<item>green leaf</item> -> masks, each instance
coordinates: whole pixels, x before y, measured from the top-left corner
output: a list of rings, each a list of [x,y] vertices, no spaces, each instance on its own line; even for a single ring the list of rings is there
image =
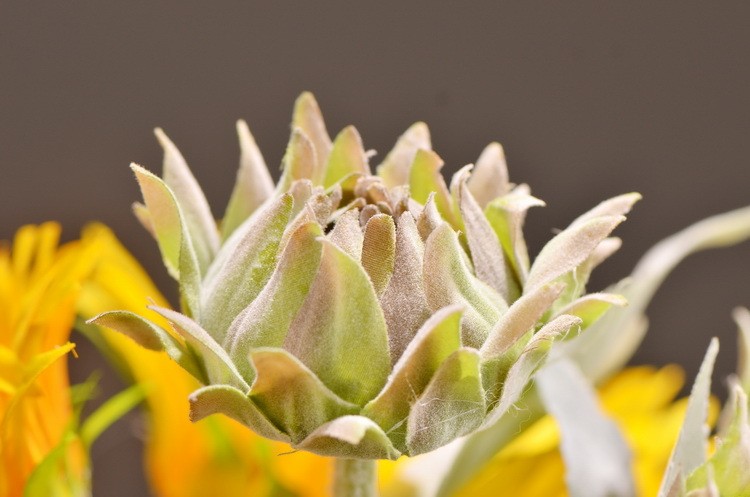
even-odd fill
[[[250,399],[248,395],[233,387],[226,385],[210,385],[194,391],[189,397],[190,407],[190,418],[192,422],[197,422],[213,414],[221,413],[252,429],[256,433],[267,438],[284,442],[289,442],[290,438],[277,429]]]
[[[502,146],[497,141],[487,145],[476,162],[476,165],[467,183],[469,190],[482,210],[486,207],[491,201],[508,193],[511,186],[508,181],[508,173],[504,150]]]
[[[619,309],[611,309],[606,315],[573,341],[562,345],[565,354],[571,355],[583,370],[585,375],[596,383],[607,377],[624,366],[632,356],[644,336],[646,327],[642,317],[653,296],[668,274],[687,256],[700,250],[734,245],[750,238],[750,206],[705,219],[661,241],[647,252],[637,264],[626,284],[615,291],[627,299],[629,306]]]
[[[292,186],[295,181],[304,180],[310,180],[312,184],[316,184],[313,178],[318,168],[315,149],[309,137],[299,128],[293,128],[285,154],[282,160],[282,173],[276,188],[277,193],[286,193]]]
[[[285,194],[263,207],[235,232],[238,237],[233,236],[222,249],[219,257],[206,276],[202,289],[201,323],[219,343],[223,342],[229,327],[236,316],[255,299],[267,282],[274,269],[280,241],[291,215],[293,201],[291,195]]]
[[[220,239],[216,224],[204,194],[189,168],[185,160],[177,148],[160,128],[156,128],[155,133],[157,138],[164,150],[163,175],[164,182],[172,192],[182,214],[186,229],[190,234],[190,241],[203,275],[216,253],[220,244]]]
[[[725,433],[720,434],[716,450],[709,460],[689,476],[687,484],[687,490],[694,490],[714,483],[723,495],[735,497],[746,497],[750,496],[750,441],[750,419],[748,419],[748,397],[736,380],[731,385],[729,405],[732,409],[731,421]]]
[[[337,218],[333,228],[327,236],[329,240],[349,255],[356,260],[360,260],[362,253],[364,240],[364,236],[359,221],[359,210],[355,208],[346,211]]]
[[[399,138],[394,147],[386,156],[382,164],[377,167],[377,174],[381,177],[388,188],[409,184],[410,172],[416,154],[418,150],[431,150],[431,145],[429,129],[425,123],[421,122],[417,122],[408,128]]]
[[[181,209],[174,194],[164,181],[136,164],[131,164],[131,168],[135,174],[148,210],[151,224],[155,233],[165,266],[171,275],[180,282],[180,291],[193,317],[199,318],[199,291],[202,269],[192,241],[191,236]]]
[[[377,295],[381,295],[385,289],[394,271],[394,266],[396,235],[396,227],[392,216],[385,214],[377,214],[369,219],[365,227],[362,250],[361,263],[368,275]]]
[[[319,269],[306,300],[291,326],[285,341],[284,347],[306,364],[325,384],[345,400],[362,406],[377,394],[386,382],[391,366],[389,354],[386,324],[374,290],[366,273],[360,264],[328,240],[321,238],[323,252]]]
[[[719,348],[718,340],[713,338],[709,346],[692,389],[684,421],[661,485],[658,497],[665,497],[675,484],[683,481],[684,475],[688,475],[705,463],[708,446],[707,436],[709,432],[707,421],[711,383],[711,377],[715,361]],[[681,487],[685,485],[680,483]]]
[[[406,450],[406,424],[411,406],[422,393],[435,373],[443,362],[460,347],[460,323],[463,310],[460,306],[451,306],[440,310],[431,316],[419,330],[396,364],[386,385],[376,398],[369,402],[362,410],[362,414],[373,420],[384,429],[399,450]]]
[[[557,284],[549,284],[523,296],[513,303],[501,317],[490,333],[480,350],[482,375],[485,390],[491,398],[498,398],[506,374],[522,353],[529,338],[523,339],[524,335],[529,337],[535,326],[552,305],[563,289],[563,285]]]
[[[475,349],[461,348],[450,355],[439,368],[430,381],[425,390],[412,407],[407,424],[407,444],[410,455],[416,455],[436,449],[459,437],[471,432],[480,426],[484,417],[486,408],[479,367],[479,354]]]
[[[623,216],[629,213],[635,203],[643,198],[639,193],[633,192],[631,193],[623,194],[609,199],[602,202],[577,218],[568,226],[571,228],[581,226],[591,220],[603,216]]]
[[[283,349],[260,348],[250,351],[250,358],[256,371],[256,377],[250,392],[250,398],[276,427],[288,435],[293,443],[299,443],[320,426],[336,418],[349,414],[355,414],[358,409],[354,404],[345,401],[324,385],[316,375],[294,356]]]
[[[424,288],[422,271],[424,247],[413,216],[408,212],[404,212],[399,219],[396,234],[393,274],[380,298],[380,303],[387,324],[391,363],[395,364],[421,327],[427,320],[431,313],[428,307]]]
[[[221,230],[222,240],[226,240],[232,233],[241,224],[267,200],[273,196],[274,190],[274,183],[261,153],[245,121],[240,119],[236,125],[240,146],[241,156],[235,184],[221,224]]]
[[[570,331],[573,327],[580,326],[581,319],[573,316],[563,315],[549,322],[538,331],[528,342],[517,360],[511,367],[506,377],[501,395],[496,404],[490,408],[489,414],[485,420],[483,428],[488,427],[497,422],[508,409],[518,401],[535,373],[544,363],[554,340]]]
[[[327,188],[347,177],[353,174],[358,174],[369,175],[370,171],[366,154],[362,142],[361,137],[354,126],[347,126],[339,133],[334,142],[327,164],[323,186]]]
[[[426,204],[430,194],[434,192],[436,206],[442,217],[456,227],[457,220],[453,208],[452,200],[440,171],[443,165],[443,160],[434,152],[430,150],[417,150],[411,168],[409,178],[409,190],[412,198],[422,204]]]
[[[80,437],[84,445],[89,449],[94,441],[110,426],[139,404],[145,399],[147,391],[143,385],[137,384],[130,387],[110,398],[88,417],[82,424],[80,430]]]
[[[627,305],[627,300],[621,295],[606,293],[592,293],[584,296],[569,304],[558,311],[557,315],[566,314],[580,317],[582,320],[581,328],[586,329],[603,316],[612,306],[623,307]]]
[[[544,202],[530,195],[527,185],[520,185],[511,192],[490,202],[484,209],[485,216],[492,227],[504,251],[506,258],[515,271],[519,284],[523,284],[528,276],[529,266],[529,256],[522,229],[528,209],[537,206],[545,206]]]
[[[401,454],[393,445],[381,428],[371,420],[362,416],[349,415],[340,417],[321,426],[295,447],[317,454],[330,457],[364,459],[385,459],[396,460]]]
[[[431,192],[428,197],[424,207],[417,217],[416,222],[419,233],[423,241],[427,240],[429,236],[438,226],[444,222],[437,209],[435,202],[435,193]]]
[[[332,145],[331,140],[328,134],[323,117],[318,104],[312,93],[308,92],[303,92],[297,99],[295,103],[292,119],[292,127],[301,129],[309,139],[315,154],[316,169],[318,169],[313,176],[308,176],[313,180],[313,184],[318,185],[322,184],[324,172],[322,168],[327,164]]]
[[[86,496],[91,494],[90,481],[85,477],[80,479],[71,473],[68,462],[68,451],[77,438],[71,427],[67,427],[56,446],[36,465],[26,482],[23,492],[23,497],[59,497]]]
[[[497,237],[479,205],[471,193],[464,179],[458,178],[459,184],[457,190],[458,203],[472,259],[477,277],[498,292],[506,301],[510,300],[508,277],[505,270],[506,264],[503,254],[503,250]]]
[[[499,357],[506,353],[523,335],[530,331],[552,305],[563,289],[563,284],[550,284],[539,288],[523,296],[513,303],[501,317],[480,349],[480,353],[483,360],[487,360]]]
[[[591,219],[566,229],[548,242],[537,257],[529,272],[524,288],[524,292],[529,292],[540,286],[548,283],[570,271],[586,260],[600,242],[607,237],[612,230],[626,218],[622,216],[603,216]]]
[[[141,190],[148,212],[149,220],[162,255],[164,263],[169,272],[175,279],[179,279],[179,265],[180,245],[183,234],[181,214],[174,195],[165,183],[158,177],[136,164],[131,164],[131,168],[135,174]]]
[[[149,306],[149,309],[153,310],[168,320],[176,332],[184,338],[189,347],[196,351],[201,361],[207,377],[211,384],[225,384],[236,387],[242,391],[249,391],[249,386],[242,377],[224,349],[197,323],[188,317],[172,310],[156,306]]]
[[[252,382],[255,374],[248,359],[248,354],[251,349],[259,347],[281,347],[292,323],[306,299],[320,263],[322,248],[317,239],[323,234],[319,225],[314,222],[302,225],[292,234],[269,281],[255,300],[237,316],[226,336],[224,348],[229,351],[232,360],[247,381]]]
[[[197,379],[204,383],[208,381],[197,360],[193,353],[189,350],[173,336],[161,327],[130,311],[110,311],[98,315],[85,322],[89,324],[93,324],[112,329],[128,337],[141,346],[149,350],[158,351],[165,351],[169,357]]]
[[[448,224],[443,223],[434,230],[427,240],[425,247],[423,276],[428,305],[434,311],[453,304],[459,304],[466,308],[462,325],[462,336],[464,345],[476,348],[480,347],[507,307],[502,298],[480,282],[471,272],[456,234]]]
[[[547,411],[553,416],[560,429],[561,437],[561,450],[565,466],[565,477],[569,494],[578,497],[630,497],[636,494],[632,473],[632,454],[617,425],[602,412],[594,388],[571,361],[563,359],[549,363],[537,373],[535,380]]]

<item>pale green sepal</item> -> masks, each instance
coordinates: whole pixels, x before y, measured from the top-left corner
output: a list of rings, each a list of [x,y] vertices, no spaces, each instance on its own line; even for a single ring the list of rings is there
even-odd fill
[[[583,296],[567,305],[557,312],[557,315],[566,314],[577,316],[582,319],[581,329],[585,329],[594,323],[604,315],[612,306],[623,307],[627,305],[627,299],[621,295],[606,293],[593,293]]]
[[[431,150],[431,143],[429,130],[426,124],[422,122],[417,122],[408,128],[398,139],[394,147],[386,156],[383,162],[377,168],[377,175],[381,177],[388,188],[409,184],[410,172],[413,161],[418,150]]]
[[[323,186],[327,188],[354,174],[370,175],[370,171],[367,158],[363,146],[361,137],[354,126],[347,126],[338,134],[334,142],[327,164]]]
[[[705,463],[707,454],[709,429],[707,422],[712,373],[719,346],[718,340],[713,338],[709,346],[692,389],[682,427],[661,484],[659,497],[665,497],[676,481],[691,473]]]
[[[497,142],[493,142],[486,146],[477,160],[471,176],[468,180],[467,185],[469,189],[479,206],[483,209],[493,200],[506,194],[510,189],[509,178],[504,150],[502,146]]]
[[[182,155],[174,144],[160,128],[155,128],[155,134],[164,151],[163,174],[164,183],[171,189],[182,213],[187,229],[190,234],[191,245],[196,254],[201,273],[204,274],[215,255],[220,245],[220,238],[216,224],[205,196]]]
[[[321,238],[323,249],[320,265],[305,302],[289,328],[284,347],[306,364],[325,384],[345,400],[362,406],[377,394],[385,383],[391,368],[386,323],[375,292],[367,274],[359,263],[327,239]]]
[[[738,366],[737,371],[740,383],[745,392],[750,392],[750,311],[745,308],[736,308],[733,313],[733,317],[739,328],[738,345]]]
[[[336,418],[349,414],[354,414],[359,410],[357,406],[342,399],[328,388],[316,375],[294,356],[285,350],[272,348],[261,348],[250,351],[250,359],[256,371],[256,376],[250,391],[250,398],[276,427],[289,436],[293,443],[299,443],[320,426]]]
[[[687,478],[687,489],[692,490],[710,485],[709,477],[712,471],[714,481],[722,496],[739,497],[750,497],[750,421],[748,417],[748,397],[739,384],[735,380],[731,386],[731,399],[729,403],[733,408],[731,421],[725,433],[720,434],[716,450],[707,463],[700,467]]]
[[[483,360],[487,360],[499,357],[506,353],[517,341],[537,323],[551,306],[564,288],[564,285],[554,283],[540,287],[516,300],[501,317],[480,349],[480,353]]]
[[[516,300],[502,316],[490,333],[480,350],[482,375],[485,390],[490,398],[498,398],[506,375],[511,367],[519,358],[532,335],[536,324],[551,307],[564,288],[562,284],[550,284],[542,287]]]
[[[249,384],[244,380],[224,349],[197,323],[188,317],[175,311],[157,306],[149,306],[149,308],[167,319],[178,334],[184,338],[189,347],[196,351],[200,358],[210,384],[227,384],[235,387],[243,391],[249,391]]]
[[[475,349],[461,348],[449,356],[437,370],[422,394],[412,407],[407,423],[407,445],[410,456],[416,455],[434,450],[461,436],[468,434],[480,426],[485,414],[486,407],[479,366],[480,360],[479,354]]]
[[[143,203],[135,202],[131,205],[131,209],[136,218],[142,226],[147,231],[156,239],[157,235],[154,228],[148,208]]]
[[[397,362],[422,325],[427,321],[431,314],[427,304],[422,273],[424,246],[412,213],[404,212],[398,220],[395,245],[395,256],[393,274],[385,290],[380,297],[380,302],[388,328],[388,336],[392,365]]]
[[[308,92],[302,92],[295,102],[292,120],[292,126],[301,129],[311,142],[316,158],[315,162],[319,170],[315,172],[314,176],[310,177],[315,185],[320,185],[323,180],[323,168],[327,164],[332,145],[323,117],[318,104],[312,93]]]
[[[531,291],[538,287],[548,283],[570,271],[586,260],[600,242],[606,238],[618,224],[626,219],[622,216],[602,216],[585,221],[578,225],[568,228],[557,235],[545,245],[535,260],[529,272],[524,288],[524,292]]]
[[[393,445],[381,428],[367,417],[354,415],[347,415],[335,419],[319,427],[304,440],[294,446],[296,448],[305,450],[319,455],[340,458],[369,459],[383,459],[396,460],[401,454]]]
[[[445,360],[460,347],[460,325],[463,309],[459,306],[450,306],[436,312],[424,323],[397,362],[387,384],[379,394],[363,408],[362,414],[373,420],[386,431],[396,447],[403,451],[406,447],[406,424],[411,406],[421,394],[434,374]]]
[[[521,285],[525,282],[528,274],[530,261],[527,248],[522,231],[527,212],[532,207],[546,206],[543,201],[530,195],[527,185],[520,185],[511,192],[490,202],[484,209],[484,214],[499,240],[508,261],[514,270]]]
[[[622,243],[620,239],[616,237],[608,237],[601,241],[586,259],[572,270],[557,279],[566,284],[566,289],[558,300],[558,312],[566,306],[571,304],[586,293],[586,287],[593,269],[619,249]]]
[[[561,437],[560,448],[565,465],[565,479],[569,494],[578,497],[631,497],[635,495],[635,487],[632,475],[632,454],[616,424],[606,416],[599,405],[596,392],[593,387],[573,362],[564,359],[550,362],[537,373],[535,381],[547,412],[553,416],[560,429]]]
[[[230,385],[210,385],[199,389],[191,393],[189,397],[190,411],[190,418],[191,422],[197,422],[208,416],[219,413],[223,414],[250,428],[258,434],[264,437],[288,443],[290,439],[270,422],[266,417],[250,399],[248,395]]]
[[[497,237],[478,203],[473,196],[465,180],[459,177],[459,184],[457,188],[457,201],[477,277],[486,283],[501,295],[506,301],[510,301],[508,276],[506,274],[506,264],[503,250]]]
[[[416,217],[416,222],[419,233],[423,241],[426,241],[429,236],[443,221],[439,213],[435,204],[435,193],[431,191],[424,206],[419,212]]]
[[[417,150],[411,168],[409,178],[409,189],[411,198],[422,204],[426,204],[431,193],[435,194],[435,204],[440,215],[453,226],[457,227],[457,220],[454,212],[452,199],[440,171],[444,163],[442,159],[434,152],[430,150]]]
[[[356,260],[361,260],[364,241],[364,237],[359,220],[359,215],[360,211],[356,208],[352,208],[339,215],[332,230],[326,235],[330,241],[336,245]]]
[[[685,497],[734,497],[745,497],[749,494],[747,492],[739,494],[721,493],[718,487],[709,474],[708,480],[705,486],[688,491],[685,495]],[[668,497],[672,497],[671,493]],[[709,465],[709,471],[711,468]]]
[[[368,275],[378,297],[383,293],[393,274],[394,268],[396,237],[396,227],[392,216],[385,214],[376,214],[368,220],[364,230],[364,234],[361,257],[361,263]]]
[[[191,235],[175,195],[163,180],[136,164],[131,164],[131,168],[135,174],[148,210],[150,222],[155,234],[167,270],[180,284],[180,293],[185,301],[189,311],[193,317],[199,318],[199,290],[202,270],[191,239]]]
[[[200,321],[201,317],[201,304],[200,300],[202,281],[202,276],[201,269],[191,242],[189,238],[183,230],[183,235],[180,242],[179,267],[179,291],[181,299],[181,305],[184,312],[196,321]]]
[[[466,308],[462,325],[463,344],[479,349],[507,306],[499,294],[493,298],[489,297],[489,292],[480,289],[479,281],[472,273],[466,262],[466,256],[458,241],[458,237],[448,224],[443,223],[432,232],[426,242],[425,246],[423,276],[427,301],[430,308],[434,311],[453,304],[459,304]]]
[[[294,127],[282,161],[282,173],[276,188],[277,194],[286,193],[296,181],[303,180],[309,180],[313,185],[316,184],[313,177],[318,167],[315,153],[315,149],[309,137],[301,130],[301,129]]]
[[[569,228],[578,227],[589,221],[598,217],[607,216],[623,216],[629,213],[635,203],[643,198],[639,193],[633,192],[631,193],[623,194],[606,200],[602,202],[577,218],[569,225]]]
[[[222,264],[208,272],[201,291],[202,301],[200,317],[202,326],[209,331],[217,342],[222,343],[233,319],[256,298],[267,282],[273,272],[281,239],[291,215],[293,201],[291,195],[285,194],[260,209],[259,215],[251,217],[255,222],[244,224],[237,230],[242,236],[228,257],[222,260]]]
[[[128,337],[144,348],[155,351],[164,351],[173,360],[202,383],[207,383],[208,381],[197,360],[193,353],[168,332],[157,325],[136,314],[129,311],[110,311],[98,315],[85,322],[89,324],[93,324],[112,329]]]
[[[274,192],[274,184],[264,159],[248,127],[247,123],[243,120],[238,120],[236,126],[241,152],[239,166],[233,190],[221,223],[221,230],[222,240],[226,240],[236,228],[240,225],[261,205],[268,199],[272,197]]]
[[[745,207],[702,220],[663,240],[650,249],[639,261],[625,286],[616,290],[628,300],[627,308],[612,309],[589,329],[563,348],[565,354],[571,354],[587,376],[597,383],[623,367],[631,357],[641,342],[646,330],[643,314],[652,297],[669,273],[687,256],[700,250],[734,245],[750,238],[750,207]]]
[[[535,373],[544,363],[554,340],[569,333],[572,328],[580,326],[581,319],[574,316],[562,315],[549,322],[538,331],[526,345],[518,359],[509,370],[505,380],[500,398],[490,407],[488,415],[481,428],[489,427],[498,421],[520,398]]]
[[[155,175],[138,165],[133,163],[130,167],[135,174],[148,212],[148,217],[165,265],[168,271],[175,279],[179,279],[179,261],[181,241],[183,234],[181,215],[177,202],[173,193],[165,183]]]
[[[290,326],[305,300],[320,263],[322,248],[317,239],[322,235],[322,230],[317,223],[302,224],[291,236],[288,243],[282,254],[271,278],[255,300],[238,315],[231,325],[226,337],[224,348],[228,350],[234,363],[247,381],[252,382],[255,373],[248,359],[248,353],[252,348],[263,347],[282,347]]]

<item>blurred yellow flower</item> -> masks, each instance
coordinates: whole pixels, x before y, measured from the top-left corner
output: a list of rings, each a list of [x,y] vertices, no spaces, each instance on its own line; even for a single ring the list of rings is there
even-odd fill
[[[81,282],[91,268],[90,247],[74,242],[58,248],[60,228],[56,223],[46,223],[39,226],[26,226],[18,230],[11,248],[6,244],[0,245],[0,375],[0,495],[10,497],[22,496],[25,486],[37,465],[57,447],[65,451],[62,467],[57,468],[56,495],[72,495],[86,487],[88,482],[86,450],[78,441],[63,443],[73,417],[67,366],[64,356],[75,347],[68,340],[75,317],[75,305]]]
[[[148,385],[147,405],[148,429],[146,444],[146,470],[155,494],[161,497],[256,496],[286,496],[315,497],[328,495],[332,469],[329,459],[302,452],[292,452],[289,446],[263,439],[225,416],[212,416],[197,423],[190,423],[188,397],[200,385],[165,354],[148,351],[121,334],[103,329],[95,335],[104,336],[103,350],[113,354],[111,358],[123,373],[129,376],[131,381]],[[139,264],[104,225],[95,224],[86,228],[82,236],[84,242],[98,245],[101,252],[94,272],[83,288],[79,302],[79,312],[82,317],[88,318],[114,308],[125,309],[148,315],[156,322],[161,322],[159,316],[146,310],[147,298],[162,306],[169,305]]]
[[[627,368],[608,381],[599,391],[601,406],[620,428],[633,454],[633,468],[638,495],[648,497],[656,495],[685,414],[687,399],[674,400],[684,383],[684,372],[677,366],[671,365],[659,369],[649,366]],[[455,495],[459,497],[478,497],[502,494],[518,497],[551,497],[568,495],[565,485],[563,459],[559,450],[560,434],[554,419],[547,415],[532,425],[494,457],[477,475],[474,479]],[[718,403],[712,398],[710,419],[713,424],[718,413]]]

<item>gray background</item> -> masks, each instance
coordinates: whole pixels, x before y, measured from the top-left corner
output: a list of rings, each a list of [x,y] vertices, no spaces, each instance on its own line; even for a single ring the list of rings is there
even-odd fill
[[[505,145],[514,182],[528,182],[549,207],[531,212],[527,232],[533,251],[574,217],[607,196],[639,190],[645,198],[618,232],[625,242],[623,250],[596,273],[594,290],[626,275],[642,253],[656,241],[702,217],[748,204],[750,69],[748,63],[750,5],[743,2],[374,2],[369,6],[342,3],[196,2],[0,2],[0,238],[9,238],[19,225],[53,219],[63,221],[66,239],[74,238],[83,224],[94,219],[110,224],[166,290],[172,287],[158,259],[156,247],[131,216],[129,205],[140,196],[127,164],[134,160],[158,172],[162,156],[150,129],[162,125],[183,151],[218,215],[222,213],[233,182],[238,154],[233,127],[237,117],[247,118],[270,166],[276,169],[284,149],[293,99],[304,89],[315,91],[332,134],[349,123],[357,124],[367,146],[384,154],[409,123],[424,119],[431,127],[434,145],[450,171],[475,160],[484,145],[496,139]],[[750,253],[747,246],[694,256],[677,270],[653,302],[651,331],[635,362],[684,364],[691,380],[711,335],[723,339],[718,377],[734,369],[736,342],[729,311],[738,304],[750,305],[747,279]],[[138,474],[131,416],[95,446],[95,495],[147,495]],[[95,362],[86,351],[74,365],[76,378],[82,378]],[[107,373],[107,388],[117,388],[111,373]]]

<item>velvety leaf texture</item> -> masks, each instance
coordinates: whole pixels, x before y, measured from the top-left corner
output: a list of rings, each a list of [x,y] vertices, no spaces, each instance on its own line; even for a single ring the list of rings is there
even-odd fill
[[[503,146],[493,142],[482,151],[475,166],[464,166],[449,181],[441,175],[443,160],[433,151],[428,127],[419,121],[404,132],[373,174],[362,139],[354,126],[344,127],[332,142],[317,100],[307,91],[295,101],[289,140],[281,162],[281,176],[275,187],[261,153],[245,121],[236,123],[241,153],[235,184],[223,219],[216,221],[184,157],[160,129],[156,134],[164,150],[164,178],[133,165],[145,202],[134,207],[137,217],[156,240],[169,273],[179,281],[181,311],[153,307],[175,330],[169,332],[134,314],[123,312],[101,314],[93,323],[117,329],[148,349],[165,352],[205,385],[190,398],[194,421],[221,412],[268,438],[287,441],[296,448],[328,456],[357,459],[389,459],[431,451],[482,428],[490,428],[519,401],[556,342],[582,328],[593,328],[624,299],[611,293],[585,294],[591,270],[619,247],[619,241],[608,236],[640,196],[630,193],[605,201],[584,214],[544,246],[535,261],[531,262],[523,233],[527,210],[545,203],[531,195],[529,186],[510,183]]]

